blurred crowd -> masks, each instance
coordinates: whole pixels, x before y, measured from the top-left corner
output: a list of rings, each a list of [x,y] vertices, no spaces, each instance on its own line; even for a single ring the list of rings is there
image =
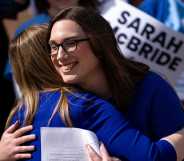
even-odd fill
[[[14,89],[13,88],[13,84],[11,80],[6,78],[4,75],[4,73],[7,61],[8,61],[8,51],[9,39],[7,31],[3,22],[4,19],[11,19],[16,20],[18,13],[22,11],[28,7],[30,3],[29,0],[16,0],[18,1],[10,0],[1,0],[0,3],[0,125],[0,131],[2,131],[4,127],[5,126],[3,126],[8,115],[11,107],[12,107],[15,99]]]
[[[51,17],[55,15],[60,9],[73,5],[78,5],[86,7],[90,7],[101,12],[105,9],[105,11],[109,7],[104,7],[107,3],[112,2],[112,3],[119,0],[57,0],[0,0],[0,134],[3,131],[5,122],[10,110],[13,106],[15,102],[15,97],[20,97],[20,93],[18,92],[18,88],[15,83],[12,76],[10,64],[9,66],[8,61],[8,46],[10,39],[8,35],[7,30],[3,22],[4,19],[11,19],[16,21],[20,12],[27,9],[31,4],[32,17],[21,24],[19,24],[19,27],[15,29],[14,37],[15,37],[30,26],[35,24],[39,24],[48,23]],[[148,14],[154,17],[167,26],[178,32],[184,33],[184,0],[122,0],[134,6]],[[184,81],[181,81],[176,89],[181,92],[184,87]],[[181,101],[183,99],[181,95]],[[182,77],[181,80],[184,80]]]

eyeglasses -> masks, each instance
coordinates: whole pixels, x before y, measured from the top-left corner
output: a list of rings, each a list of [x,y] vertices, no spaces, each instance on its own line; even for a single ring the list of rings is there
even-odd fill
[[[88,38],[74,38],[76,39],[72,38],[74,39],[69,39],[62,42],[64,43],[58,44],[53,41],[50,41],[49,43],[51,51],[51,56],[53,56],[57,54],[58,54],[59,48],[59,47],[63,47],[62,48],[66,53],[70,53],[75,51],[77,48],[78,43],[83,41],[87,41],[90,39]]]

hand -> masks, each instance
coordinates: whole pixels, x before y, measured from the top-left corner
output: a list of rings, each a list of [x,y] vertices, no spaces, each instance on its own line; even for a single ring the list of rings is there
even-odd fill
[[[90,160],[91,161],[119,161],[121,160],[115,157],[110,157],[103,143],[102,145],[101,143],[100,148],[100,155],[89,145],[87,145],[87,150]]]
[[[18,120],[17,122],[13,124],[8,128],[5,130],[1,138],[0,143],[0,161],[14,161],[20,159],[22,159],[31,158],[31,154],[30,152],[34,150],[34,146],[33,145],[27,146],[20,145],[30,141],[31,141],[35,139],[35,135],[33,134],[27,135],[23,135],[27,132],[32,130],[33,129],[32,125],[27,126],[20,128],[19,129],[19,125]]]

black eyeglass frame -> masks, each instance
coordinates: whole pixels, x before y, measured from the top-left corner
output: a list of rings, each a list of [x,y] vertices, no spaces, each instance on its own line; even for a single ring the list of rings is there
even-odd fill
[[[65,53],[69,53],[73,52],[77,49],[78,43],[83,41],[87,41],[90,39],[87,37],[85,38],[75,38],[71,39],[73,38],[66,40],[65,40],[61,43],[60,44],[56,44],[56,43],[51,41],[50,43],[49,41],[50,50],[50,54],[48,55],[52,56],[57,55],[59,50],[60,45],[61,46]],[[74,44],[75,49],[69,52],[67,50],[64,44],[71,43],[73,42]],[[56,48],[56,53],[52,54],[52,47],[53,43],[57,49]]]

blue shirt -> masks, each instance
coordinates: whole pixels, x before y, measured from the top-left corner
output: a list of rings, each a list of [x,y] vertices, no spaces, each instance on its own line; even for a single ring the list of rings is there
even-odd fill
[[[160,161],[176,161],[176,154],[174,149],[167,141],[159,140],[160,138],[176,131],[184,127],[184,112],[178,98],[172,88],[160,77],[156,73],[149,72],[145,77],[145,79],[137,84],[135,96],[133,97],[129,107],[128,115],[125,117],[122,113],[117,111],[111,104],[89,93],[79,92],[74,95],[70,94],[67,95],[71,118],[75,127],[86,129],[88,129],[96,133],[99,139],[103,141],[111,155],[116,156],[123,160],[136,161],[151,161],[155,160]],[[49,126],[56,127],[63,127],[65,126],[59,114],[57,112],[48,126],[48,121],[53,113],[57,100],[60,96],[60,92],[56,91],[54,92],[48,92],[40,93],[40,98],[37,112],[33,121],[34,130],[31,132],[37,135],[37,140],[30,143],[36,145],[36,149],[31,160],[40,161],[40,127]],[[21,111],[17,112],[13,120],[14,121],[18,119],[23,123],[24,117],[24,107]]]

